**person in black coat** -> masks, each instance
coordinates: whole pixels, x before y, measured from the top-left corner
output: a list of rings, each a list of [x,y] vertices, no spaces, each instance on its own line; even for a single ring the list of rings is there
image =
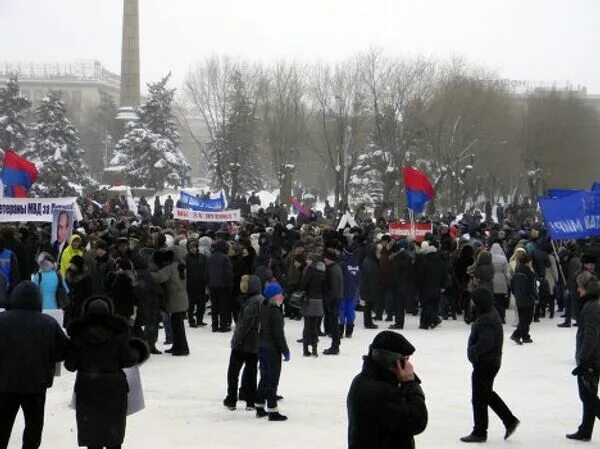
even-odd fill
[[[410,285],[414,276],[413,265],[413,261],[408,251],[408,245],[406,240],[401,240],[398,245],[399,250],[390,256],[392,274],[393,290],[394,290],[393,301],[395,322],[389,329],[403,329],[405,320],[405,311],[410,290]]]
[[[483,442],[487,441],[488,419],[488,406],[492,409],[502,421],[506,428],[505,439],[509,438],[520,423],[500,397],[493,389],[494,380],[501,366],[503,341],[503,326],[499,315],[494,306],[494,300],[492,292],[487,287],[477,287],[472,293],[472,299],[476,310],[477,318],[472,325],[468,343],[467,356],[473,367],[472,380],[472,401],[474,421],[474,427],[471,434],[460,439],[465,443],[477,442]]]
[[[109,295],[113,303],[115,310],[115,315],[123,317],[132,329],[136,320],[137,311],[139,303],[135,286],[136,282],[135,275],[131,261],[120,257],[115,263],[115,272],[110,274],[108,280],[110,287],[110,291]]]
[[[198,239],[190,239],[187,243],[187,248],[188,252],[185,257],[186,273],[186,285],[189,303],[188,318],[190,327],[195,328],[199,326],[206,326],[203,320],[206,306],[206,273],[207,257],[199,252]]]
[[[226,242],[222,240],[218,240],[215,245],[213,254],[209,257],[207,262],[206,279],[210,291],[211,302],[212,332],[229,332],[231,324],[232,302],[233,270],[231,260],[227,255],[228,251],[228,246]]]
[[[30,281],[24,281],[15,287],[9,299],[9,311],[0,313],[0,448],[7,448],[12,429],[19,408],[23,409],[25,424],[23,439],[23,448],[34,449],[40,446],[43,427],[46,392],[53,384],[56,363],[64,360],[68,349],[68,339],[57,322],[52,317],[42,314],[42,298],[38,286]]]
[[[265,287],[263,296],[266,298],[261,307],[260,316],[259,348],[260,374],[260,380],[256,397],[256,416],[260,418],[268,416],[270,421],[286,421],[287,417],[280,414],[277,405],[277,392],[281,370],[281,360],[288,362],[291,358],[284,331],[284,320],[281,306],[284,300],[283,291],[277,283],[270,283]]]
[[[414,373],[409,357],[414,353],[415,349],[402,335],[391,331],[383,331],[377,335],[370,346],[368,355],[364,359],[362,371],[354,378],[347,397],[348,425],[348,449],[415,449],[414,436],[424,432],[428,422],[428,414],[423,391],[420,386],[420,381]]]
[[[261,305],[264,299],[261,293],[261,282],[257,276],[244,275],[241,280],[240,291],[243,296],[242,308],[231,343],[231,352],[227,376],[228,381],[227,396],[223,402],[225,406],[231,410],[235,410],[238,398],[238,384],[240,369],[244,366],[240,396],[244,398],[247,409],[253,409],[255,404],[259,340],[259,326]]]
[[[360,294],[362,299],[365,303],[363,314],[363,321],[365,329],[376,329],[379,327],[373,323],[373,312],[375,308],[379,292],[379,267],[377,258],[375,245],[371,245],[366,246],[365,256],[360,269],[361,273]]]
[[[325,265],[317,254],[310,254],[307,260],[307,266],[304,271],[299,289],[305,293],[303,300],[302,311],[304,318],[303,339],[303,356],[309,356],[318,357],[318,346],[320,322],[323,315],[323,301],[325,285],[325,273],[326,269]],[[309,346],[313,350],[309,353]]]
[[[338,317],[340,305],[344,291],[344,278],[342,269],[338,262],[338,257],[336,253],[332,248],[328,248],[324,254],[324,262],[326,266],[325,295],[324,299],[325,313],[325,322],[326,333],[330,334],[332,339],[331,347],[322,352],[326,355],[335,355],[339,354],[340,338],[340,327],[338,323]]]
[[[533,319],[534,309],[537,298],[536,280],[535,275],[531,267],[531,260],[527,253],[522,253],[519,256],[515,273],[511,279],[511,289],[515,297],[519,320],[517,328],[510,338],[519,345],[523,343],[532,343],[533,341],[529,333],[530,326]]]
[[[577,376],[579,395],[583,408],[582,421],[576,433],[565,435],[569,439],[583,441],[591,441],[595,420],[598,400],[597,396],[600,377],[600,283],[596,277],[589,272],[585,271],[576,278],[578,289],[578,299],[581,305],[576,341],[576,357],[577,367],[572,374]]]
[[[91,449],[101,448],[116,449],[120,448],[125,436],[128,386],[126,376],[122,369],[142,363],[150,356],[145,342],[129,337],[128,323],[121,317],[116,316],[112,302],[106,297],[96,296],[88,299],[83,306],[82,317],[72,322],[67,330],[73,342],[64,366],[70,371],[77,371],[75,386],[75,399],[79,446],[87,447]]]
[[[441,324],[441,320],[438,315],[441,295],[446,286],[446,267],[435,247],[427,245],[422,251],[418,271],[419,275],[419,285],[420,299],[422,308],[419,329],[432,329]]]

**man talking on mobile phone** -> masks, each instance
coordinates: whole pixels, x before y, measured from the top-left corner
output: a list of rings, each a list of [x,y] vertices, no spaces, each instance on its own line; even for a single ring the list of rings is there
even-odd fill
[[[428,416],[424,394],[409,358],[415,351],[414,346],[401,334],[391,331],[383,331],[376,336],[370,346],[368,355],[364,357],[363,369],[353,380],[347,399],[349,425],[348,430],[348,449],[411,449],[415,447],[414,436],[423,432],[427,426]]]

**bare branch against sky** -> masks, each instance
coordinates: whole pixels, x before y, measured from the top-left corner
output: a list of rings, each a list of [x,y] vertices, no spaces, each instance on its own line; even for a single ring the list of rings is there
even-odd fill
[[[600,44],[600,0],[304,0],[300,1],[262,0],[143,0],[140,5],[142,81],[156,80],[172,70],[175,83],[181,84],[187,70],[194,62],[216,53],[266,61],[284,58],[311,61],[317,59],[339,61],[359,51],[375,46],[390,54],[414,56],[421,55],[442,58],[458,55],[511,79],[539,81],[568,80],[574,85],[585,85],[592,93],[600,93],[600,59],[595,55]],[[0,47],[0,61],[70,61],[76,59],[98,59],[114,72],[119,70],[122,0],[0,0],[0,28],[2,32]]]

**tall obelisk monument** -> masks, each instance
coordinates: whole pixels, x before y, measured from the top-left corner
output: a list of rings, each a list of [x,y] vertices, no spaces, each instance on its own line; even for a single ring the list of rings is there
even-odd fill
[[[124,0],[123,5],[122,46],[121,57],[120,106],[117,119],[126,121],[135,119],[135,109],[140,105],[140,65],[139,42],[139,4],[138,0]]]

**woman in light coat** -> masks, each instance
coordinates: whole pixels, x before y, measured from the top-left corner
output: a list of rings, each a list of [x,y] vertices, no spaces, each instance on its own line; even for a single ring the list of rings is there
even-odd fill
[[[508,306],[508,273],[509,267],[507,259],[502,248],[499,243],[494,243],[491,248],[492,259],[492,263],[494,271],[493,283],[494,289],[494,305],[498,312],[503,323],[505,323],[506,310]]]

